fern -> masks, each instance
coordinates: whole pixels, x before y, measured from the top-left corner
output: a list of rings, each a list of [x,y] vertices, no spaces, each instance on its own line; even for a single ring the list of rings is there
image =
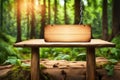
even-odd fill
[[[17,56],[14,50],[13,51],[13,47],[10,47],[12,46],[5,44],[7,43],[1,42],[0,45],[0,64],[2,64],[8,57],[9,56],[16,56],[17,58]]]
[[[9,35],[4,34],[6,33],[0,32],[0,39],[6,42],[10,42],[10,40],[8,36]]]
[[[13,46],[10,45],[11,42],[10,41],[9,37],[5,34],[0,32],[0,64],[4,63],[7,59],[9,55],[10,56],[14,56],[18,57],[13,47]]]

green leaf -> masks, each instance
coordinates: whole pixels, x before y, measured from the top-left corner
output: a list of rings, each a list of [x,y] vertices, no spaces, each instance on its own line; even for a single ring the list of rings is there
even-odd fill
[[[20,59],[16,59],[18,58],[13,56],[8,56],[8,59],[3,63],[6,64],[10,64],[17,65],[21,65],[21,60]]]
[[[119,62],[115,59],[109,59],[109,61],[113,64]]]
[[[111,76],[113,75],[114,69],[114,65],[106,65],[105,68],[108,72],[108,75]]]
[[[22,63],[21,66],[24,67],[30,66],[30,64],[28,64]]]

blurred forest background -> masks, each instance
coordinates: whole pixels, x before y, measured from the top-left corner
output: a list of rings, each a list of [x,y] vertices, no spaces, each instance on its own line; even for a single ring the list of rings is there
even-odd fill
[[[119,61],[120,59],[120,0],[0,0],[0,64],[2,65],[7,63],[16,64],[20,64],[20,61],[24,59],[30,59],[30,49],[28,48],[17,48],[13,47],[13,43],[34,38],[44,38],[43,33],[44,35],[44,26],[50,24],[78,24],[79,26],[79,23],[86,24],[90,24],[92,28],[92,38],[98,38],[110,41],[116,44],[116,48],[108,48],[96,49],[96,56],[101,56],[106,58],[111,59],[114,61]],[[40,51],[40,58],[44,58],[58,60],[62,59],[63,60],[86,60],[86,53],[84,48],[69,47],[65,48],[57,48],[59,47],[53,48],[49,48],[45,47],[47,48],[41,48]]]

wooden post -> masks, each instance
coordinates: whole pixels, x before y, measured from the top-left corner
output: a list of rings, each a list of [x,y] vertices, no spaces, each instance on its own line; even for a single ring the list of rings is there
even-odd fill
[[[39,70],[40,72],[39,67],[39,48],[37,47],[32,47],[31,61],[31,80],[40,80],[39,73],[40,73]]]
[[[96,69],[95,56],[95,47],[87,47],[87,65],[86,76],[86,80],[95,80],[95,73],[96,75],[95,71],[96,73]]]

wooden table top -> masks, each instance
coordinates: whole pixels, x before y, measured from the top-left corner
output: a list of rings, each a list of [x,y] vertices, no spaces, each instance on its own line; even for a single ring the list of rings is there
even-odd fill
[[[45,42],[44,39],[32,39],[28,40],[20,42],[14,44],[15,47],[115,47],[115,44],[110,42],[99,39],[91,39],[91,41],[89,42]]]

